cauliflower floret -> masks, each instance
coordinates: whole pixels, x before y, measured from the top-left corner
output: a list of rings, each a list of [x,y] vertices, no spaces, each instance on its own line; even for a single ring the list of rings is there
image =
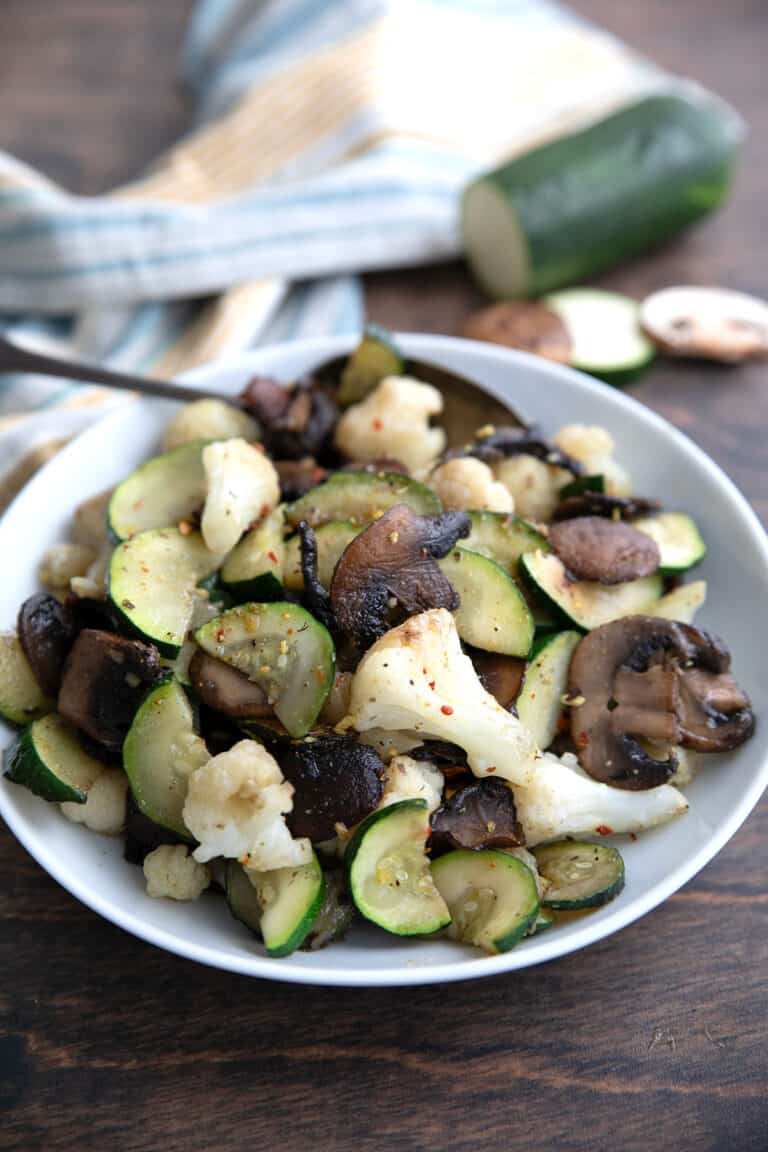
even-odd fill
[[[224,555],[233,548],[247,528],[256,520],[265,517],[278,503],[280,496],[279,478],[274,465],[262,451],[241,439],[232,439],[207,445],[202,452],[203,464],[207,480],[207,494],[202,516],[201,529],[206,546],[212,552]]]
[[[605,489],[608,495],[621,497],[630,495],[632,490],[631,478],[628,473],[614,458],[615,442],[607,430],[599,426],[573,424],[562,427],[554,438],[554,443],[562,450],[583,464],[588,474],[603,474],[605,481]]]
[[[441,803],[444,781],[443,773],[430,761],[418,761],[407,755],[396,755],[387,765],[384,778],[384,790],[379,806],[380,809],[403,800],[416,799],[423,799],[427,801],[428,813],[434,811]]]
[[[96,554],[108,541],[107,518],[109,503],[114,489],[108,489],[83,502],[76,508],[72,522],[71,535],[74,542],[91,549]]]
[[[504,459],[493,465],[493,475],[511,494],[517,515],[538,522],[546,522],[551,518],[559,499],[559,489],[572,479],[571,473],[527,454],[521,454]]]
[[[85,803],[64,802],[59,806],[65,817],[75,823],[82,823],[91,830],[104,834],[113,835],[122,831],[125,825],[128,781],[124,773],[116,769],[105,769],[97,777],[88,791]]]
[[[478,777],[496,772],[498,777],[520,784],[528,782],[534,773],[537,752],[532,740],[517,718],[503,708],[481,685],[471,661],[462,651],[454,619],[446,609],[434,609],[414,616],[379,639],[363,658],[353,678],[349,723],[360,732],[373,728],[413,732],[458,744],[466,751],[470,766]]]
[[[411,472],[432,464],[444,449],[446,441],[445,432],[440,428],[429,427],[429,418],[443,410],[443,397],[436,388],[409,377],[386,377],[361,403],[350,406],[338,420],[335,436],[336,447],[350,459],[369,460],[387,456],[400,460]]]
[[[514,512],[514,501],[510,492],[504,484],[496,481],[489,466],[483,462],[472,457],[460,457],[449,460],[436,468],[429,479],[429,484],[437,494],[445,510],[485,510],[508,513]]]
[[[241,438],[249,441],[258,439],[260,430],[256,421],[245,412],[221,400],[210,398],[191,402],[183,406],[166,427],[162,442],[162,451],[168,451],[185,443],[200,439],[213,440],[225,440],[235,438]]]
[[[44,587],[52,591],[61,591],[69,588],[71,579],[85,577],[96,557],[92,549],[82,545],[71,543],[59,543],[48,548],[44,553],[38,568],[38,577]]]
[[[211,876],[209,868],[199,863],[190,855],[187,847],[183,845],[161,845],[146,856],[143,863],[143,869],[147,884],[147,895],[154,898],[168,898],[180,901],[196,900],[211,883]]]
[[[560,758],[550,753],[545,753],[539,758],[532,780],[524,787],[514,787],[514,794],[517,816],[523,826],[526,842],[529,846],[570,836],[575,837],[610,831],[614,833],[638,832],[666,821],[685,812],[688,806],[684,796],[674,787],[667,784],[644,791],[627,791],[596,781],[582,771],[575,756],[567,754]]]
[[[204,863],[216,856],[240,859],[257,872],[308,863],[311,858],[311,845],[308,839],[293,839],[282,817],[293,808],[293,786],[284,779],[277,763],[263,746],[252,740],[243,740],[194,771],[190,777],[183,812],[184,823],[200,844],[194,851],[195,860]]]
[[[536,883],[538,894],[540,900],[545,895],[546,890],[551,884],[539,873],[537,859],[526,847],[505,847],[504,852],[510,855],[513,855],[529,868],[533,875]]]

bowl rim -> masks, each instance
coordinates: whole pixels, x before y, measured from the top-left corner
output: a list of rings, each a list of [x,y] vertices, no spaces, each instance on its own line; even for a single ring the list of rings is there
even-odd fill
[[[316,970],[291,963],[290,958],[275,959],[255,954],[240,957],[221,952],[217,947],[193,943],[150,923],[95,892],[52,853],[32,842],[34,838],[25,818],[10,807],[5,790],[0,788],[0,814],[17,840],[60,885],[99,915],[142,940],[184,958],[235,973],[292,983],[349,987],[401,986],[451,982],[489,976],[545,963],[580,950],[617,932],[657,907],[692,878],[723,848],[750,814],[768,785],[768,744],[751,783],[735,803],[727,819],[694,852],[657,883],[625,904],[619,903],[598,919],[588,918],[570,935],[548,934],[539,952],[514,951],[492,956],[472,955],[453,964],[424,964],[358,969],[331,966]],[[522,366],[563,378],[607,405],[629,413],[651,428],[671,438],[682,455],[711,474],[727,496],[733,510],[747,528],[754,548],[768,571],[768,537],[752,507],[723,469],[684,433],[635,398],[571,368],[519,351],[449,336],[395,332],[394,337],[408,355],[429,358],[447,366],[452,353],[470,347],[480,367],[483,361],[501,361],[509,367]],[[265,346],[199,367],[178,377],[186,383],[208,384],[225,374],[242,371],[244,376],[263,367],[263,361],[289,354],[293,360],[335,356],[349,350],[360,337],[356,334],[309,338]],[[92,438],[97,442],[110,425],[123,419],[127,405],[157,403],[153,401],[130,399],[81,432],[29,481],[0,518],[0,533],[32,490],[46,485],[48,468],[80,450],[81,441]],[[482,383],[482,389],[504,400],[503,390]]]

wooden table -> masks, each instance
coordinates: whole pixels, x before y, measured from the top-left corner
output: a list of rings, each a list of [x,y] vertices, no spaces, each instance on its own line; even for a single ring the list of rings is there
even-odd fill
[[[32,1152],[37,1149],[153,1150],[299,1148],[380,1152],[589,1149],[766,1152],[768,1141],[765,973],[768,960],[768,803],[763,803],[714,863],[664,906],[599,946],[536,970],[453,987],[354,992],[285,986],[227,975],[177,959],[130,937],[87,910],[51,881],[4,830],[0,835],[2,1006],[0,1022],[0,1149]],[[0,143],[78,191],[98,191],[131,175],[175,136],[186,120],[173,65],[190,0],[5,0],[0,11]],[[577,0],[574,6],[666,65],[714,86],[745,114],[754,128],[732,201],[719,215],[666,249],[604,279],[606,284],[636,294],[673,282],[719,282],[768,294],[763,232],[768,189],[768,109],[765,78],[766,11],[763,0],[646,0],[641,4]],[[663,364],[632,392],[686,431],[726,468],[764,516],[768,513],[768,391],[765,365],[730,371]],[[463,269],[457,265],[368,278],[371,317],[394,327],[452,332],[478,298]]]

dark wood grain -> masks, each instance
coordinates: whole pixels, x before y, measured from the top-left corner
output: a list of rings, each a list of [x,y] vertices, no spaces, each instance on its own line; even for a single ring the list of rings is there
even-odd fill
[[[280,1145],[378,1152],[593,1149],[766,1152],[768,1144],[765,974],[768,970],[768,806],[764,802],[721,854],[685,889],[639,923],[586,952],[534,970],[473,984],[417,989],[354,992],[274,985],[207,970],[154,950],[99,919],[53,883],[4,830],[0,837],[2,875],[0,946],[0,1149],[30,1152],[39,1148],[182,1152],[203,1147],[223,1152]],[[0,11],[0,143],[78,191],[97,191],[133,174],[183,128],[185,111],[175,78],[176,54],[189,0],[5,0]],[[722,282],[768,295],[762,236],[768,189],[768,95],[763,64],[768,20],[763,0],[646,0],[641,4],[578,0],[576,7],[658,60],[717,88],[743,111],[754,129],[732,202],[722,213],[660,252],[605,278],[604,283],[634,293],[682,280]],[[768,391],[764,364],[730,371],[671,364],[657,366],[632,392],[684,429],[724,466],[767,517]],[[479,297],[461,266],[368,277],[370,315],[405,329],[455,332]]]

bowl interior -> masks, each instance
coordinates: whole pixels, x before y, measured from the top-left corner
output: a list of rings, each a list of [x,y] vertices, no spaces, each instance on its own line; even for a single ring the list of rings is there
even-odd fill
[[[221,897],[208,893],[195,905],[153,900],[145,896],[142,871],[122,861],[122,841],[94,835],[64,820],[56,810],[20,788],[0,781],[0,811],[15,834],[48,872],[86,904],[136,935],[190,958],[232,970],[278,979],[346,985],[403,984],[460,979],[528,966],[567,953],[610,934],[652,908],[691,877],[718,851],[751,810],[768,780],[768,765],[762,727],[755,737],[721,764],[713,756],[687,791],[691,809],[684,818],[631,840],[617,837],[626,861],[628,882],[621,898],[589,917],[527,940],[508,954],[491,958],[446,941],[401,940],[360,924],[341,945],[276,961],[265,957],[243,927],[231,918]],[[627,396],[568,369],[507,350],[441,337],[403,336],[405,352],[466,374],[550,432],[569,422],[603,425],[617,441],[617,457],[631,470],[637,492],[662,498],[669,508],[690,511],[699,524],[710,549],[698,575],[707,579],[709,597],[696,623],[724,636],[733,654],[734,667],[758,714],[765,712],[768,689],[760,661],[768,646],[768,621],[762,607],[768,597],[768,550],[763,530],[744,499],[716,465],[679,432]],[[28,485],[0,523],[0,554],[7,558],[0,595],[0,628],[13,627],[19,603],[36,587],[36,567],[44,547],[66,536],[72,510],[78,502],[116,482],[154,450],[173,406],[164,402],[130,402],[72,442]],[[272,347],[192,374],[190,378],[232,394],[257,369],[289,380],[351,345],[352,339],[334,338]],[[0,746],[9,743],[12,733],[0,725]]]

